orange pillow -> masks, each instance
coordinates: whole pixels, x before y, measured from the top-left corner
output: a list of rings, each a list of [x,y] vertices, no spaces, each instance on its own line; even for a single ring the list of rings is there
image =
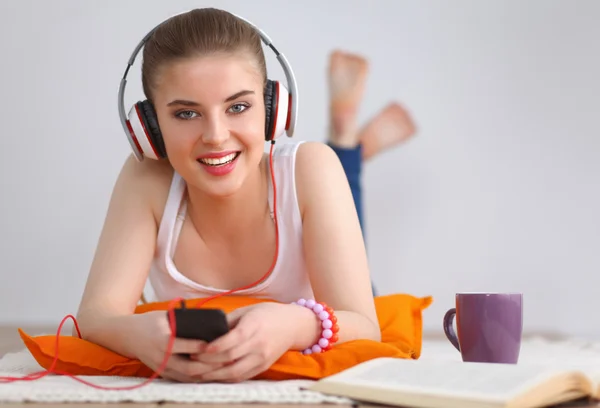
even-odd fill
[[[381,342],[366,340],[357,340],[339,344],[325,353],[304,355],[297,351],[287,351],[266,371],[254,379],[284,380],[289,379],[319,379],[342,371],[364,361],[379,357],[389,357],[419,359],[422,343],[422,311],[432,303],[432,297],[417,298],[406,293],[375,297],[375,303],[382,336]],[[64,335],[59,338],[59,358],[55,367],[56,371],[73,375],[106,375],[150,377],[154,372],[138,360],[125,357],[101,346],[79,338]],[[45,369],[49,369],[54,359],[56,335],[46,335],[33,337],[18,329],[22,340],[37,362]],[[214,299],[203,307],[220,308],[227,312],[246,305],[269,301],[261,299],[234,296]],[[169,302],[157,302],[138,306],[135,312],[140,313],[156,310],[167,310]],[[193,308],[195,300],[187,300],[186,305]]]

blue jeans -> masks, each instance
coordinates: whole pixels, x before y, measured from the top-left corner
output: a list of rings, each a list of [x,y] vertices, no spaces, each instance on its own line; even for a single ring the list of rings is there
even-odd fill
[[[340,160],[349,183],[360,224],[363,235],[365,238],[362,192],[361,184],[362,162],[362,147],[360,144],[353,148],[344,148],[329,144]],[[377,295],[374,285],[372,283],[372,289],[375,296]]]

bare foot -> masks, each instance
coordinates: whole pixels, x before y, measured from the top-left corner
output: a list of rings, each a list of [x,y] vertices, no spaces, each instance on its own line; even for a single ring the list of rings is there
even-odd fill
[[[413,136],[415,132],[415,126],[408,112],[399,104],[394,102],[388,105],[364,127],[360,133],[359,137],[362,144],[363,153],[362,154],[363,160],[367,160],[371,158],[382,151],[407,140]]]
[[[357,112],[364,92],[368,69],[368,61],[361,56],[336,50],[330,55],[329,70],[330,116],[330,141],[341,147],[355,147],[358,143],[358,128],[356,122]]]

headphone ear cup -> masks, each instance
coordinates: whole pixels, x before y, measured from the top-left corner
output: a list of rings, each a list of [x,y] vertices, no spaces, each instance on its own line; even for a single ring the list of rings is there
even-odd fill
[[[158,159],[166,157],[166,153],[163,141],[155,111],[151,103],[146,101],[138,102],[130,109],[128,116],[128,126],[131,134],[139,153],[146,157],[153,159]]]
[[[276,106],[273,106],[273,101],[277,99],[274,96],[274,84],[272,80],[267,80],[264,93],[265,113],[265,140],[270,141],[273,136],[273,118],[276,111]]]
[[[290,94],[286,87],[279,81],[267,81],[267,89],[265,92],[265,104],[270,107],[269,118],[266,136],[266,140],[272,140],[277,138],[284,134],[289,124],[291,114],[290,109]]]
[[[141,111],[141,116],[146,129],[150,136],[150,140],[159,158],[166,158],[166,151],[156,112],[151,102],[145,100],[138,103]]]

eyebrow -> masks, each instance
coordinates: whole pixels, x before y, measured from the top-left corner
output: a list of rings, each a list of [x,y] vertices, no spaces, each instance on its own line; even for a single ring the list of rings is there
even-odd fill
[[[200,106],[200,104],[194,101],[180,99],[176,99],[168,103],[167,106],[179,105],[190,106]],[[229,102],[234,100],[240,97],[250,94],[254,94],[256,92],[249,90],[242,90],[226,98],[224,102]]]

